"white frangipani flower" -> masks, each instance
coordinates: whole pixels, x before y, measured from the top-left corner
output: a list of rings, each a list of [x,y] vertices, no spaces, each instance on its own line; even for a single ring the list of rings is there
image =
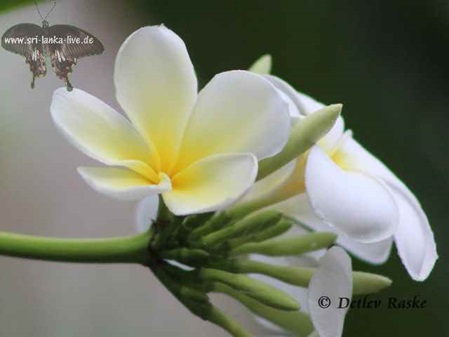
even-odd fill
[[[117,98],[131,122],[106,104],[88,93],[75,89],[70,93],[63,89],[57,90],[54,95],[51,110],[54,122],[71,143],[89,156],[111,167],[98,168],[86,167],[80,168],[79,172],[88,184],[101,193],[120,199],[141,199],[150,195],[161,194],[168,208],[176,215],[182,215],[212,211],[224,208],[242,196],[255,180],[259,160],[277,154],[286,143],[290,122],[287,103],[271,83],[259,75],[245,71],[229,71],[217,75],[197,94],[197,79],[184,43],[175,33],[163,26],[153,26],[140,29],[132,34],[122,45],[116,59],[114,78]]]
[[[421,281],[428,277],[438,257],[434,237],[427,218],[417,199],[401,180],[396,176],[381,162],[360,145],[352,136],[351,131],[344,131],[344,121],[340,116],[332,130],[324,137],[306,154],[284,168],[284,172],[275,172],[272,176],[258,182],[244,200],[263,199],[278,202],[292,197],[294,198],[278,205],[315,230],[333,231],[339,234],[339,243],[357,256],[371,263],[382,263],[388,258],[393,238],[402,262],[413,279]],[[285,82],[273,76],[265,75],[269,80],[289,97],[296,107],[299,115],[297,119],[312,113],[325,106],[310,97],[296,91]]]

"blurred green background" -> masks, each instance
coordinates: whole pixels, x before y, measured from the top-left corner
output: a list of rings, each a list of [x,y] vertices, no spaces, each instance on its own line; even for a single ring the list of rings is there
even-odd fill
[[[404,1],[400,0],[368,1],[345,0],[221,1],[179,1],[159,0],[105,1],[95,0],[93,5],[71,6],[71,17],[79,20],[67,22],[68,1],[60,1],[57,10],[61,15],[58,21],[75,24],[89,13],[84,25],[96,27],[95,19],[101,21],[101,35],[109,52],[107,64],[100,67],[110,81],[114,54],[125,36],[142,25],[163,23],[183,37],[203,85],[217,72],[232,69],[245,69],[262,54],[269,53],[273,56],[275,73],[302,91],[326,103],[344,102],[344,115],[348,129],[353,129],[357,139],[390,167],[418,196],[432,224],[440,257],[432,274],[425,283],[413,282],[406,273],[394,251],[388,263],[380,267],[371,267],[354,259],[354,269],[383,273],[394,280],[392,288],[372,297],[385,300],[390,296],[408,298],[418,295],[427,301],[427,308],[420,310],[351,310],[347,317],[344,336],[449,336],[449,328],[445,321],[449,304],[449,269],[447,263],[449,256],[448,200],[449,170],[448,148],[449,62],[449,0]],[[18,84],[24,88],[11,97],[2,89],[0,107],[13,108],[13,100],[23,100],[23,92],[29,92],[27,77]],[[112,82],[100,88],[87,73],[77,82],[95,92],[112,94]],[[12,112],[1,117],[9,123],[7,128],[0,128],[7,141],[14,143],[16,121]],[[48,88],[28,99],[36,99],[48,94],[43,103],[49,104],[52,89],[57,86],[55,79]],[[6,213],[9,195],[5,191],[2,196],[2,217]],[[179,336],[190,336],[182,327],[183,323],[195,325],[187,318],[181,324]],[[86,225],[80,225],[79,235],[91,235]],[[116,207],[115,203],[101,199],[101,207]],[[82,199],[82,193],[91,196],[84,188],[79,193],[74,189],[75,198]],[[27,123],[26,111],[20,111],[20,123]],[[99,61],[92,60],[89,69],[96,69]],[[44,215],[34,228],[39,228],[46,220]],[[99,229],[106,228],[105,219],[100,219]],[[11,157],[2,157],[0,164],[7,164]],[[28,20],[39,21],[36,15],[28,14]],[[116,32],[113,38],[108,36],[108,27]],[[80,183],[71,171],[74,186]],[[149,312],[155,321],[159,311]],[[49,119],[48,113],[40,111],[42,118]],[[74,163],[60,170],[73,170]],[[63,143],[61,151],[71,148]],[[81,219],[95,225],[95,220]],[[135,336],[130,330],[125,330],[129,336]],[[2,224],[2,229],[14,229]],[[73,336],[64,332],[58,336]],[[6,57],[2,51],[0,61]],[[149,335],[163,336],[155,332]]]

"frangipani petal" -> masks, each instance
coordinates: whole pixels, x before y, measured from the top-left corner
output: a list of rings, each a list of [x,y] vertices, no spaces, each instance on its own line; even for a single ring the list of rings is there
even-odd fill
[[[293,117],[297,116],[300,117],[306,117],[301,110],[301,104],[300,97],[294,88],[289,84],[285,81],[275,76],[271,75],[265,75],[264,77],[269,81],[281,92],[288,97],[290,101],[295,107],[295,109],[291,109],[290,115]]]
[[[378,159],[369,152],[351,136],[351,131],[347,131],[347,132],[339,145],[338,154],[347,169],[366,173],[374,177],[378,177],[387,182],[391,182],[399,179]]]
[[[274,193],[285,184],[287,180],[292,174],[295,169],[296,165],[296,159],[286,165],[280,169],[272,173],[266,177],[256,182],[251,188],[248,192],[239,202],[244,202],[257,199],[263,197],[267,197],[269,194]]]
[[[173,190],[163,194],[163,198],[168,208],[176,215],[184,215],[214,211],[223,209],[231,204],[241,197],[251,186],[254,182],[257,174],[257,160],[255,156],[251,154],[224,154],[206,157],[194,163],[179,173],[172,177]]]
[[[304,118],[304,117],[300,115],[298,110],[296,106],[292,100],[283,92],[279,90],[278,91],[278,92],[283,98],[286,103],[287,103],[288,107],[288,112],[290,116],[291,122],[291,126],[295,125],[298,122],[302,119]]]
[[[296,92],[299,97],[300,107],[300,113],[306,116],[326,106],[322,103],[315,100],[315,99],[308,95],[300,92]]]
[[[379,265],[385,263],[388,259],[391,253],[391,249],[393,244],[393,238],[388,238],[384,240],[378,242],[372,243],[365,243],[359,242],[341,233],[336,242],[340,245],[353,255],[367,262],[375,265]]]
[[[68,140],[72,144],[85,154],[107,165],[125,166],[145,176],[151,180],[158,179],[151,165],[158,161],[157,154],[152,153],[144,141],[129,122],[120,114],[99,99],[79,89],[75,89],[70,93],[64,88],[60,88],[54,92],[51,108],[52,117],[57,127]]]
[[[419,202],[413,194],[399,178],[387,168],[384,164],[365,149],[353,138],[347,138],[344,142],[339,150],[344,156],[345,165],[351,169],[366,172],[375,177],[381,178],[387,185],[399,209],[399,223],[397,231],[394,236],[399,255],[403,263],[410,275],[414,280],[421,281],[426,279],[430,273],[438,257],[433,233],[427,218]]]
[[[230,153],[253,153],[260,160],[278,153],[286,143],[290,126],[290,120],[287,103],[273,86],[261,76],[247,71],[230,71],[216,75],[199,94],[198,99],[184,136],[177,169],[183,168],[197,160],[213,154]]]
[[[319,265],[310,282],[308,290],[309,291],[308,300],[311,319],[317,332],[320,337],[338,337],[342,336],[344,321],[348,308],[338,308],[340,298],[344,297],[348,299],[352,299],[352,267],[350,258],[342,248],[338,247],[333,247],[320,259]],[[324,296],[328,297],[329,303]],[[331,305],[326,307],[328,303]]]
[[[306,116],[326,106],[307,95],[296,91],[290,84],[283,80],[278,77],[271,75],[265,75],[264,77],[270,81],[274,86],[288,96],[291,100],[296,106],[300,115],[302,116]]]
[[[137,231],[141,233],[149,230],[152,224],[157,217],[159,202],[159,197],[156,195],[150,195],[139,202],[136,211],[136,227]]]
[[[436,245],[433,233],[426,216],[419,203],[410,191],[396,186],[390,186],[396,201],[399,207],[400,216],[400,220],[398,228],[394,236],[397,249],[402,262],[413,279],[417,281],[423,281],[428,277],[433,268],[438,256],[436,249]]]
[[[318,146],[314,146],[309,153],[306,166],[305,181],[307,193],[313,209],[318,216],[326,223],[337,228],[350,237],[365,243],[371,243],[384,240],[392,236],[399,220],[399,212],[391,194],[381,181],[361,173],[343,170],[332,161]]]
[[[314,213],[306,194],[301,194],[276,205],[273,208],[281,211],[285,214],[294,218],[306,226],[316,231],[334,232],[338,236],[336,243],[344,248],[353,255],[363,260],[372,264],[381,264],[385,262],[390,255],[393,239],[391,238],[375,243],[361,243],[351,238],[344,234],[335,227],[332,227],[325,223]]]
[[[265,75],[264,77],[270,81],[275,87],[287,96],[296,108],[296,109],[289,107],[290,112],[293,117],[298,116],[304,117],[311,114],[316,111],[322,109],[325,105],[317,101],[305,94],[298,92],[289,84],[283,80],[273,75]],[[344,131],[344,120],[340,115],[332,129],[317,143],[328,152],[332,152],[338,144],[338,142],[342,136]]]
[[[318,145],[324,149],[327,153],[332,154],[336,149],[339,144],[339,142],[344,134],[344,119],[340,116],[339,116],[331,130],[322,138],[318,141]]]
[[[153,184],[148,180],[142,176],[128,169],[108,167],[104,168],[90,167],[79,167],[78,171],[82,177],[93,189],[102,194],[121,200],[139,200],[151,194],[155,194],[170,190],[171,186],[170,180],[166,175],[162,174],[161,175],[159,184]]]
[[[167,170],[176,153],[186,124],[197,96],[197,81],[194,69],[183,41],[175,33],[163,26],[143,27],[130,35],[120,48],[116,60],[114,78],[117,99],[135,126],[158,151],[162,160],[161,167]]]

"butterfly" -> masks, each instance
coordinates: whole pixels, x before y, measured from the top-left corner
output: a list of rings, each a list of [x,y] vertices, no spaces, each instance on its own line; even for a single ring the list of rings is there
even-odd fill
[[[25,62],[29,65],[32,76],[31,88],[35,88],[35,79],[46,75],[47,71],[46,56],[51,60],[51,66],[58,77],[64,81],[67,90],[71,91],[73,87],[69,80],[69,74],[72,73],[72,67],[77,64],[78,59],[88,56],[101,54],[104,50],[103,44],[94,36],[86,31],[70,25],[52,25],[51,27],[46,19],[55,6],[56,1],[52,8],[43,18],[36,3],[36,7],[42,20],[42,26],[29,23],[18,24],[8,29],[2,36],[2,47],[8,51],[21,55],[25,57]]]

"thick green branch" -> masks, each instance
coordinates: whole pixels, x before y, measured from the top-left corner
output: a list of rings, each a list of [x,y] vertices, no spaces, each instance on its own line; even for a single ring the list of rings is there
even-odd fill
[[[64,262],[85,263],[146,263],[149,256],[148,248],[151,237],[149,232],[140,235],[123,237],[94,239],[73,239],[51,238],[0,232],[0,255],[37,260]]]

